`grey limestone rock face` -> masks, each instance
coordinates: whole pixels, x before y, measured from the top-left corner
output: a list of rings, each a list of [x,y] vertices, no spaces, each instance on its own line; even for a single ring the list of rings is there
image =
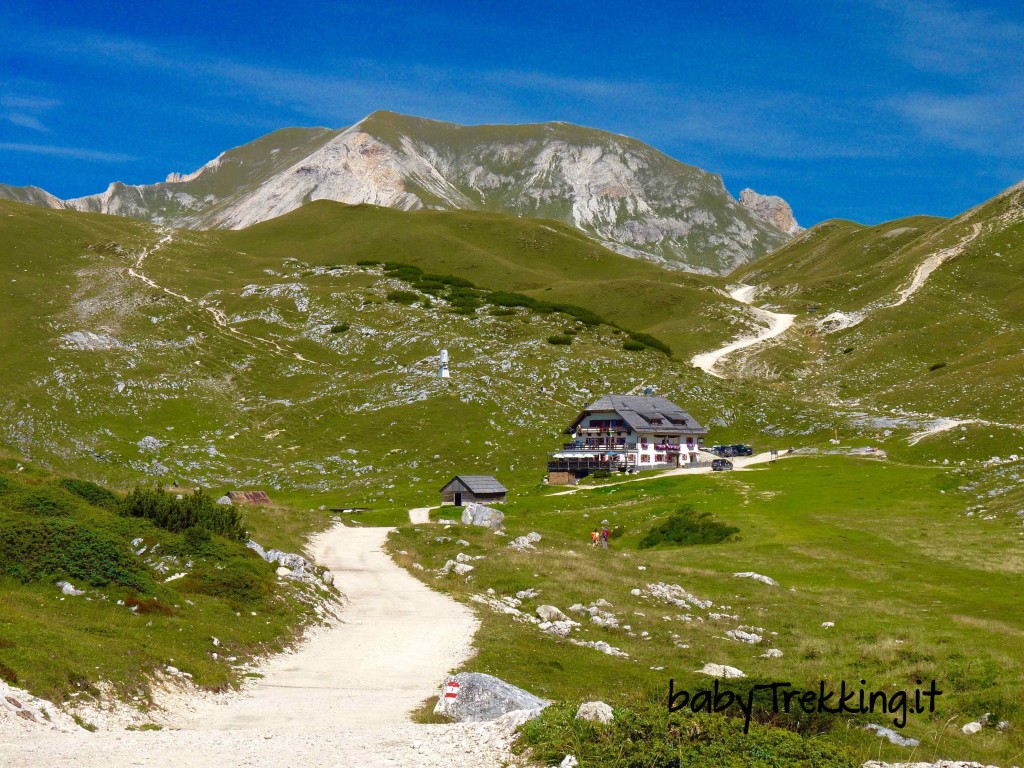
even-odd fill
[[[445,716],[456,722],[480,722],[494,720],[511,712],[526,711],[536,714],[551,703],[493,676],[480,673],[466,672],[450,676],[444,682],[434,713]]]
[[[502,512],[482,504],[475,503],[471,503],[466,505],[463,511],[461,521],[465,525],[475,525],[489,528],[493,530],[503,527],[504,517]]]

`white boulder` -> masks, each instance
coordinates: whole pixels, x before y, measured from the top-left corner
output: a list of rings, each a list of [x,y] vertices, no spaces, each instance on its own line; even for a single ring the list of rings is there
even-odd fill
[[[576,714],[576,719],[582,719],[594,722],[599,722],[607,724],[613,722],[613,711],[611,706],[602,701],[592,701],[581,704]]]

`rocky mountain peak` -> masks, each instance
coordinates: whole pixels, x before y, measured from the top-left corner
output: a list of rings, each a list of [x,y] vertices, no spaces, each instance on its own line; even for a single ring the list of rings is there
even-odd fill
[[[777,196],[759,194],[752,189],[746,188],[741,191],[739,200],[740,204],[752,212],[762,220],[789,235],[795,236],[804,230],[797,222],[790,206],[785,200]]]

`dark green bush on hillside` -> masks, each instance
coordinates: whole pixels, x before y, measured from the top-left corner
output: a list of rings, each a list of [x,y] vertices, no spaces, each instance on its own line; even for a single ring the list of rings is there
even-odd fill
[[[335,334],[343,333],[348,330],[349,330],[350,326],[348,323],[340,323],[333,325],[330,329],[330,333]]]
[[[671,348],[656,338],[648,334],[630,331],[632,332],[628,332],[629,339],[643,344],[664,353],[666,356],[672,356]]]
[[[20,520],[17,524],[4,524],[0,530],[0,573],[26,583],[34,581],[54,581],[64,578],[98,587],[114,583],[144,591],[153,586],[149,576],[143,571],[125,542],[105,532],[68,519],[56,518]]]
[[[567,335],[555,335],[548,337],[547,342],[553,345],[571,345],[572,341],[572,337]]]
[[[738,528],[725,525],[715,520],[709,512],[698,513],[689,505],[684,505],[662,522],[650,530],[639,543],[639,548],[644,549],[663,544],[681,546],[718,543],[739,532]]]
[[[199,490],[180,499],[161,488],[144,489],[137,487],[122,500],[120,514],[148,519],[156,526],[175,533],[182,533],[191,528],[199,528],[239,542],[248,538],[240,513],[232,506],[217,504],[209,494]]]
[[[788,730],[752,723],[747,734],[743,734],[743,720],[720,715],[694,714],[683,711],[669,714],[663,698],[616,709],[614,722],[607,725],[574,718],[580,702],[557,703],[546,708],[539,717],[525,723],[514,750],[530,749],[534,758],[542,764],[555,765],[567,754],[574,754],[582,766],[615,766],[619,768],[681,768],[687,766],[713,766],[723,768],[852,768],[860,763],[848,747],[822,736],[805,737]]]
[[[643,351],[647,349],[647,345],[637,341],[631,339],[627,339],[623,344],[623,348],[628,351]]]
[[[419,300],[419,294],[410,291],[396,290],[388,293],[386,297],[389,301],[405,305],[410,305]]]
[[[119,503],[119,498],[111,491],[93,482],[67,478],[59,480],[59,485],[94,506],[110,510],[115,510]]]
[[[201,593],[239,603],[255,603],[271,595],[272,581],[267,575],[268,569],[267,564],[257,558],[250,560],[234,560],[226,564],[222,568],[191,575],[182,581],[181,590],[189,592]]]

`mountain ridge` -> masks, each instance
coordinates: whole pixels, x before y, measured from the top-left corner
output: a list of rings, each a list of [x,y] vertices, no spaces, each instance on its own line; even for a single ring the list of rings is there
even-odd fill
[[[127,216],[175,227],[239,229],[284,214],[314,199],[328,199],[351,204],[368,203],[401,209],[482,210],[528,218],[546,218],[568,223],[614,251],[677,269],[720,274],[763,255],[788,241],[791,234],[766,215],[743,205],[728,193],[720,176],[676,160],[637,139],[564,122],[466,126],[378,110],[346,129],[286,128],[226,151],[189,174],[170,173],[164,182],[146,185],[111,184],[104,192],[63,201],[41,194],[0,192],[0,196],[39,205]]]

